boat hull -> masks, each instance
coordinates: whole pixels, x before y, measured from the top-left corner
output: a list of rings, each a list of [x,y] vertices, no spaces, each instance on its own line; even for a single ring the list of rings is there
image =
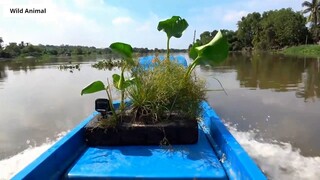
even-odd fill
[[[217,162],[221,164],[221,168],[216,168],[218,174],[215,179],[224,179],[224,176],[219,172],[222,168],[228,179],[267,179],[255,163],[231,134],[224,125],[219,117],[206,101],[201,104],[203,111],[202,120],[200,123],[199,130],[206,136],[197,143],[204,143],[205,140],[210,146],[210,151],[216,156]],[[13,180],[22,179],[37,179],[41,178],[50,179],[59,179],[86,178],[84,177],[75,175],[72,170],[76,169],[80,160],[82,164],[85,158],[83,154],[88,151],[99,151],[91,149],[86,145],[84,137],[84,126],[95,117],[99,113],[95,112],[81,123],[29,165],[12,178]],[[169,178],[160,174],[152,176],[146,172],[144,177],[141,171],[139,175],[139,178],[156,179],[156,176],[169,179],[174,178],[186,179],[181,170]],[[126,152],[142,152],[141,148],[146,150],[151,148],[155,148],[154,146],[132,146],[130,151]],[[130,177],[114,176],[114,174],[106,173],[102,178],[128,178]],[[195,177],[199,179],[207,179],[199,174],[189,174],[188,178]],[[120,149],[116,146],[110,147],[106,146],[107,151]],[[204,148],[200,146],[203,149],[194,149],[193,152],[201,152],[208,149],[208,147]],[[179,145],[179,148],[186,149],[189,145]],[[164,157],[155,154],[155,158]],[[165,162],[169,158],[161,158]],[[131,158],[130,153],[128,156],[123,158]],[[131,162],[136,161],[140,161],[134,158]],[[170,158],[179,156],[178,155],[174,155]],[[167,148],[157,146],[156,148]],[[158,149],[154,152],[159,152],[159,149]],[[207,158],[211,160],[216,158]],[[159,159],[156,161],[161,163]],[[108,165],[112,168],[112,164]],[[203,174],[208,172],[204,171]],[[175,150],[175,148],[170,150]]]
[[[88,178],[93,179],[130,179],[134,178],[145,179],[241,179],[264,180],[265,176],[255,163],[223,124],[220,118],[207,102],[202,102],[201,106],[203,109],[202,119],[199,123],[199,138],[197,143],[192,145],[174,145],[169,148],[165,146],[126,146],[120,147],[116,146],[92,147],[87,146],[84,134],[86,124],[93,120],[98,115],[97,111],[92,114],[60,140],[29,165],[12,178],[13,180],[28,179],[84,179]],[[140,59],[140,63],[145,67],[152,68],[152,57],[148,56]],[[183,56],[178,56],[174,59],[187,67],[187,62]],[[114,108],[118,108],[120,102],[116,102]]]

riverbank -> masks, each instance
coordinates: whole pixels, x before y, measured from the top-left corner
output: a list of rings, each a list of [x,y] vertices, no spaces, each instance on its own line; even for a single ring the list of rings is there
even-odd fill
[[[220,87],[219,83],[212,78],[213,76],[221,81],[228,92],[228,97],[221,91],[208,91],[207,96],[210,103],[229,126],[231,132],[271,179],[319,179],[320,159],[320,148],[319,135],[320,99],[316,97],[320,94],[319,83],[318,62],[311,59],[298,58],[294,57],[274,55],[267,52],[263,54],[247,53],[235,53],[230,56],[226,63],[215,68],[199,67],[196,72],[199,78],[206,80],[208,89],[216,89]],[[29,64],[11,62],[5,63],[0,63],[0,124],[9,124],[15,121],[15,126],[0,126],[1,137],[0,142],[0,179],[9,179],[17,172],[39,155],[43,151],[54,143],[58,137],[73,128],[83,119],[94,110],[93,103],[96,98],[107,96],[103,93],[99,95],[80,96],[80,91],[92,79],[101,77],[103,81],[110,80],[114,73],[119,73],[119,69],[112,71],[100,71],[90,66],[97,61],[92,58],[85,58],[80,61],[72,61],[72,64],[80,64],[81,70],[74,73],[59,70],[57,66],[67,62],[57,63],[56,59],[45,63],[41,61],[30,62]]]
[[[300,46],[295,46],[287,48],[283,50],[279,51],[279,53],[292,56],[307,57],[312,57],[316,58],[320,57],[320,45],[298,45]]]
[[[64,59],[77,60],[82,59],[95,58],[99,57],[104,58],[109,58],[114,57],[110,54],[111,55],[107,54],[103,55],[97,54],[91,54],[89,55],[72,55],[68,56],[64,55],[51,55],[33,56],[21,56],[10,58],[0,58],[0,61],[21,61],[32,60],[36,59],[38,61],[49,61],[53,59]]]

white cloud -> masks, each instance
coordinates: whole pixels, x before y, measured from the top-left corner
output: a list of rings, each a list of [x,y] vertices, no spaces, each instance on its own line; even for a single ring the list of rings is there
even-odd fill
[[[113,19],[112,22],[113,25],[124,25],[129,24],[134,22],[134,20],[130,17],[117,17]]]
[[[154,32],[158,31],[156,29],[157,25],[160,20],[159,15],[158,17],[155,13],[151,12],[152,13],[149,13],[148,18],[143,22],[141,22],[138,26],[137,24],[136,31],[139,32]]]
[[[249,13],[245,11],[227,11],[225,15],[223,16],[223,20],[227,23],[231,22],[233,23],[239,21],[242,17],[247,15]]]
[[[196,14],[191,18],[197,28],[201,32],[208,30],[219,29],[230,29],[235,30],[237,27],[237,23],[241,18],[241,17],[253,12],[258,12],[263,13],[261,12],[272,10],[291,7],[295,11],[299,11],[302,9],[301,5],[302,1],[298,0],[267,0],[263,1],[259,0],[239,0],[234,2],[226,4],[220,3],[213,6],[209,6],[201,8],[193,8],[189,10],[191,14]]]
[[[90,6],[92,3],[92,1],[88,0],[73,0],[74,4],[78,7],[83,8]]]
[[[162,48],[166,48],[166,36],[164,32],[157,32],[157,23],[164,18],[170,17],[172,14],[164,15],[165,9],[163,9],[161,18],[150,10],[142,17],[137,16],[138,13],[132,10],[117,6],[113,6],[102,0],[93,3],[89,0],[74,0],[70,1],[60,0],[9,0],[4,3],[0,0],[0,24],[6,25],[1,27],[0,31],[5,43],[25,41],[34,44],[51,44],[58,45],[62,44],[94,46],[99,47],[106,47],[114,41],[121,41],[129,43],[137,47]],[[250,12],[267,10],[279,7],[293,6],[297,9],[301,7],[301,3],[296,0],[267,0],[263,2],[256,0],[250,0],[248,1],[240,0],[223,6],[216,3],[213,7],[208,6],[203,8],[191,7],[185,10],[186,14],[184,17],[189,21],[189,27],[180,39],[171,38],[171,48],[185,48],[192,42],[194,29],[199,34],[206,30],[221,29],[236,29],[236,23],[243,16]],[[46,14],[36,14],[29,16],[22,14],[11,17],[6,17],[2,11],[8,11],[7,5],[13,6],[26,7],[44,7],[48,10]]]
[[[302,8],[301,4],[302,4],[303,1],[299,0],[263,0],[265,1],[257,0],[251,0],[244,3],[242,2],[241,4],[245,5],[242,7],[246,7],[248,10],[255,11],[260,11],[258,12],[264,11],[278,9],[283,8],[287,8],[291,7],[292,9],[296,11],[300,11]]]
[[[48,10],[46,14],[22,14],[6,16],[4,13],[0,14],[4,18],[0,18],[0,24],[7,24],[1,30],[1,35],[7,45],[10,42],[18,42],[22,41],[29,42],[33,44],[51,44],[58,45],[62,44],[95,46],[100,47],[106,47],[105,37],[103,41],[101,37],[105,36],[104,33],[107,32],[106,27],[106,22],[99,21],[98,17],[110,19],[113,15],[110,13],[121,11],[117,8],[110,6],[103,8],[100,5],[102,4],[91,5],[88,9],[81,11],[75,11],[72,6],[68,6],[65,1],[53,1],[49,0],[43,1],[12,1],[1,8],[9,11],[9,7],[19,7],[23,8],[36,7],[44,7]],[[86,5],[87,1],[79,1],[79,6]],[[90,11],[95,11],[95,15],[94,18],[90,18]],[[37,4],[36,2],[42,2]]]

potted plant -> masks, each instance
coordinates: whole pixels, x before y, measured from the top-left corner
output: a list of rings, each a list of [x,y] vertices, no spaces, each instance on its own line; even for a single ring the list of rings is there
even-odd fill
[[[155,56],[150,67],[141,66],[138,61],[134,59],[132,47],[128,44],[119,42],[114,43],[110,45],[111,50],[118,53],[122,56],[123,64],[120,74],[113,74],[112,86],[119,91],[121,97],[119,106],[115,108],[111,92],[111,87],[109,80],[106,85],[101,81],[95,81],[81,91],[81,95],[102,91],[106,91],[108,99],[106,112],[89,123],[86,128],[86,135],[87,143],[92,146],[111,145],[144,145],[148,144],[152,145],[163,144],[185,144],[196,143],[198,139],[198,128],[197,119],[200,115],[202,110],[200,106],[201,101],[205,100],[205,95],[204,82],[197,80],[192,72],[198,64],[216,64],[226,59],[228,52],[228,44],[226,39],[219,30],[214,39],[207,44],[202,46],[193,45],[189,51],[189,55],[194,61],[186,68],[182,65],[176,62],[170,55],[169,48],[171,37],[181,38],[183,32],[188,26],[187,21],[178,16],[173,16],[172,18],[159,22],[157,30],[166,32],[167,38],[167,53],[164,60]],[[125,71],[130,71],[130,77],[125,77]],[[129,99],[128,104],[124,100]]]

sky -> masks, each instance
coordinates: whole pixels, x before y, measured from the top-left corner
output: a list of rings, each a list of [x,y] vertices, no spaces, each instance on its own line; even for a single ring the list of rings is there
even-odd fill
[[[180,16],[188,21],[189,26],[180,39],[171,38],[171,48],[185,49],[192,43],[194,30],[197,30],[197,39],[203,31],[212,31],[216,29],[224,29],[237,30],[237,23],[241,17],[253,12],[261,12],[284,8],[291,8],[295,11],[302,11],[301,0],[196,0],[0,0],[0,37],[2,37],[5,45],[11,42],[28,42],[32,44],[55,45],[60,45],[65,44],[72,45],[93,46],[101,48],[105,48],[114,42],[123,42],[131,44],[133,47],[152,48],[166,48],[166,36],[164,32],[159,32],[157,29],[158,22],[169,18],[174,15]],[[31,8],[41,9],[46,8],[46,14],[30,14],[24,13],[16,14],[10,13],[10,8]]]

